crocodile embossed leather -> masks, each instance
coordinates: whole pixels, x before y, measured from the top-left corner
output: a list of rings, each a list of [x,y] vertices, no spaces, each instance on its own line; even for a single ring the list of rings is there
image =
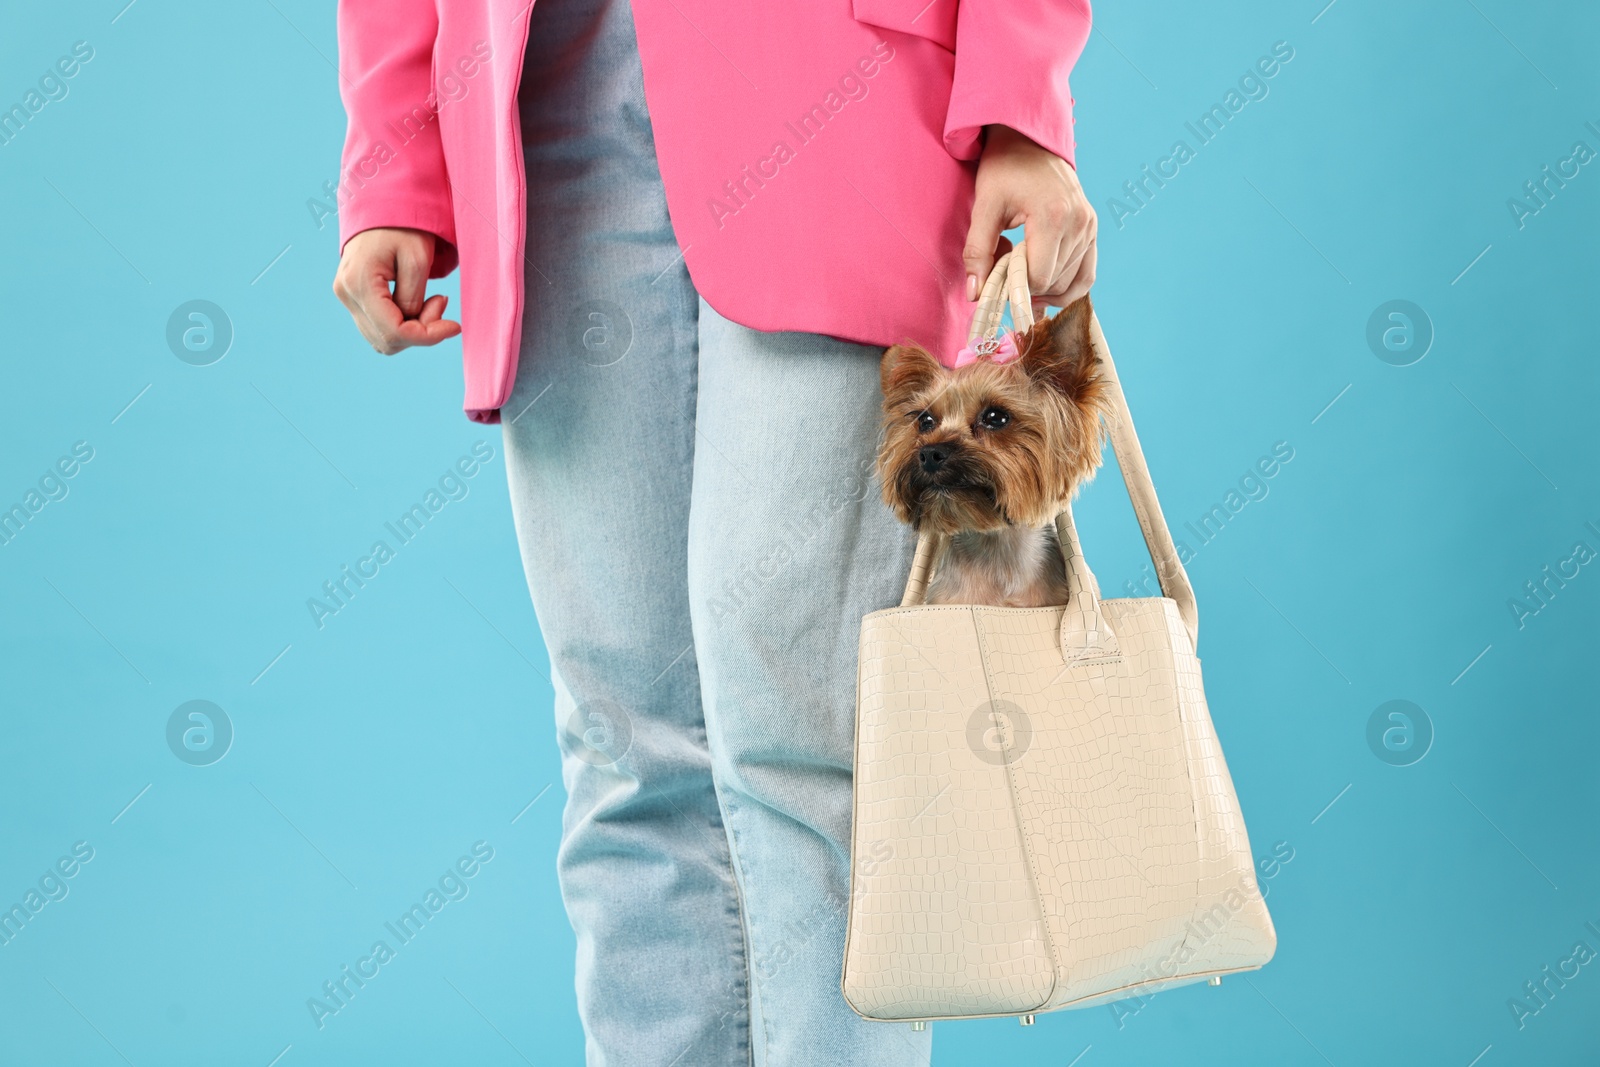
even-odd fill
[[[1112,397],[1108,433],[1159,577],[1162,597],[1101,600],[1067,509],[1056,521],[1073,591],[1068,605],[1043,609],[921,604],[935,545],[922,537],[902,605],[866,616],[860,634],[851,895],[842,982],[846,1002],[867,1019],[909,1021],[1018,1015],[1095,1005],[1264,965],[1274,954],[1277,937],[1257,884],[1242,814],[1206,703],[1196,649],[1197,618],[1193,594],[1160,509],[1098,321],[1091,330]],[[1033,322],[1021,247],[994,269],[973,323],[973,337],[996,331],[1007,299],[1019,331]]]

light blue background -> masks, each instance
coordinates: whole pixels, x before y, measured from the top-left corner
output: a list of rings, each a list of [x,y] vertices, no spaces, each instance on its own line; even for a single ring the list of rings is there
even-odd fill
[[[0,394],[0,504],[10,506],[80,440],[95,456],[0,554],[4,774],[0,774],[0,905],[15,901],[78,840],[96,854],[0,955],[0,1064],[579,1063],[582,1048],[572,991],[572,944],[552,875],[561,797],[545,660],[515,551],[498,431],[462,419],[458,343],[387,360],[366,349],[329,291],[337,238],[305,206],[335,174],[342,132],[331,5],[295,0],[213,5],[97,2],[13,7],[0,43],[0,105],[10,106],[79,39],[96,55],[0,155],[4,387]],[[1594,313],[1600,166],[1590,164],[1519,230],[1505,202],[1580,139],[1600,150],[1595,7],[1467,0],[1196,4],[1104,4],[1074,79],[1081,174],[1103,221],[1098,299],[1173,527],[1200,517],[1280,440],[1295,456],[1193,561],[1210,700],[1260,858],[1284,841],[1295,857],[1265,882],[1280,937],[1279,957],[1257,976],[1162,994],[1120,1021],[1111,1009],[936,1027],[936,1064],[1580,1064],[1600,1056],[1600,964],[1590,964],[1519,1030],[1506,1002],[1600,926],[1595,640],[1600,634],[1600,575],[1588,566],[1520,629],[1506,603],[1581,540],[1600,550]],[[304,1004],[478,840],[495,850],[469,887],[319,1032]],[[322,631],[304,604],[481,439],[495,450],[484,471]],[[1108,204],[1279,40],[1295,58],[1120,230]],[[1109,470],[1077,509],[1089,553],[1109,591],[1138,578],[1144,558],[1118,481]],[[237,729],[231,752],[209,768],[179,762],[164,741],[168,715],[191,698],[221,704]],[[222,305],[236,330],[230,353],[211,367],[180,363],[163,339],[172,309],[196,297]],[[1367,718],[1391,698],[1423,707],[1437,735],[1420,763],[1390,767],[1367,747]],[[1436,337],[1420,363],[1391,367],[1366,345],[1368,315],[1393,298],[1425,308]]]

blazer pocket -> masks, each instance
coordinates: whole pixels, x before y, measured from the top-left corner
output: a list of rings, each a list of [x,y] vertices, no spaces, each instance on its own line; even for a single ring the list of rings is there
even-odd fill
[[[876,27],[921,37],[938,45],[953,53],[955,49],[957,16],[959,0],[883,0],[852,0],[852,14],[857,21]]]

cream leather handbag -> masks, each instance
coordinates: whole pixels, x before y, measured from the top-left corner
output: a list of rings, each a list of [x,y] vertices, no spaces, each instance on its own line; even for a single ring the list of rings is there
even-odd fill
[[[1197,616],[1193,593],[1166,526],[1103,334],[1096,320],[1091,331],[1112,402],[1108,433],[1164,593],[1161,597],[1103,600],[1081,551],[1069,508],[1056,519],[1073,589],[1067,606],[1035,609],[921,604],[936,546],[932,537],[920,537],[902,605],[865,616],[860,634],[851,895],[842,982],[845,1000],[866,1019],[912,1021],[1016,1015],[1029,1025],[1037,1012],[1086,1007],[1263,966],[1273,955],[1277,938],[1258,886],[1240,807],[1207,709],[1195,647]],[[994,269],[974,320],[972,335],[997,331],[1007,297],[1019,331],[1033,322],[1021,249]]]

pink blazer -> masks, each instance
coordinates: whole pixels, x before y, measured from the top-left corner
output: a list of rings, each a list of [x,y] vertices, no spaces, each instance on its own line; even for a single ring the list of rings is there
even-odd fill
[[[1074,148],[1068,75],[1090,32],[1088,0],[633,0],[646,90],[673,227],[697,291],[723,316],[755,329],[808,331],[881,346],[909,338],[953,351],[961,346],[969,316],[961,254],[969,219],[983,125],[1009,125],[1070,161]],[[339,186],[340,243],[372,227],[412,227],[442,239],[431,275],[442,277],[460,264],[466,413],[479,422],[494,422],[514,383],[521,327],[526,196],[517,97],[531,6],[526,0],[340,0],[338,23],[341,93],[349,118]]]

